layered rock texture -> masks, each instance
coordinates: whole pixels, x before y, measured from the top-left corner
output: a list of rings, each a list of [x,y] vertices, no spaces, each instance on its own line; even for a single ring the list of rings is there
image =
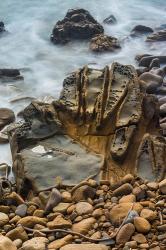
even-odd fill
[[[23,112],[25,123],[19,127],[10,131],[10,141],[14,164],[13,168],[16,176],[17,186],[19,191],[27,189],[40,190],[55,184],[55,180],[60,175],[62,182],[66,185],[71,185],[76,184],[90,176],[111,181],[111,183],[117,182],[124,176],[129,173],[133,174],[137,172],[138,175],[151,181],[158,180],[162,180],[165,176],[166,158],[165,160],[166,144],[165,138],[159,132],[157,112],[157,103],[153,96],[140,91],[140,86],[135,69],[131,66],[125,66],[114,62],[110,68],[107,65],[103,70],[89,68],[86,66],[73,73],[64,80],[63,88],[59,100],[54,101],[50,104],[36,101],[32,102]]]

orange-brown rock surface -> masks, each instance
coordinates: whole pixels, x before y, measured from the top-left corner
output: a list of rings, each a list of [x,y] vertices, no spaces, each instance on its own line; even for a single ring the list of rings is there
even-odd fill
[[[166,148],[166,141],[159,132],[158,119],[158,112],[156,99],[152,95],[141,92],[136,72],[134,67],[113,63],[111,67],[106,66],[103,70],[89,68],[86,66],[72,74],[64,80],[63,88],[59,100],[51,102],[51,104],[34,101],[23,111],[23,116],[26,122],[17,129],[10,131],[10,140],[15,172],[19,189],[28,184],[28,188],[31,183],[34,189],[46,188],[51,185],[55,185],[55,177],[60,176],[62,182],[69,185],[77,183],[91,175],[114,182],[119,181],[122,177],[128,173],[138,173],[141,177],[149,179],[151,181],[164,179],[166,162],[165,156]]]

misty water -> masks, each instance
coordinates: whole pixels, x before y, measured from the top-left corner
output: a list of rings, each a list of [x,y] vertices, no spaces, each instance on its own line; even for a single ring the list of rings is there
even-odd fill
[[[0,107],[8,107],[13,109],[16,114],[28,104],[28,101],[10,103],[11,100],[20,96],[38,97],[48,95],[58,98],[62,85],[63,80],[68,74],[84,64],[88,64],[94,67],[102,67],[106,64],[110,65],[114,60],[125,64],[131,64],[135,65],[135,55],[139,54],[148,53],[156,55],[161,55],[166,54],[166,47],[164,43],[159,43],[150,46],[145,43],[145,37],[137,38],[130,38],[126,39],[129,35],[131,30],[135,25],[140,24],[155,28],[165,23],[166,17],[166,0],[101,0],[86,0],[82,1],[78,0],[49,0],[45,1],[39,0],[6,0],[0,2],[0,21],[4,22],[9,34],[0,38],[0,68],[19,68],[24,77],[24,81],[9,83],[0,83]],[[96,55],[89,51],[88,42],[73,42],[63,46],[56,46],[50,43],[50,35],[53,27],[56,22],[63,18],[69,8],[74,8],[77,7],[86,8],[101,24],[106,17],[112,14],[117,18],[117,25],[104,25],[105,33],[109,35],[115,36],[122,41],[122,49],[116,53],[108,53]],[[0,162],[11,162],[9,145],[0,146]]]

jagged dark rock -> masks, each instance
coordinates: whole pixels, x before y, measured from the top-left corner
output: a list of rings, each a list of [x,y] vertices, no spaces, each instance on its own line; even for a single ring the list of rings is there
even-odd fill
[[[51,41],[55,44],[64,44],[70,41],[71,40],[76,40],[89,39],[96,35],[97,34],[102,34],[104,31],[103,27],[95,20],[87,10],[81,9],[69,9],[65,17],[62,21],[58,21],[54,27],[52,33],[51,37]]]
[[[117,20],[114,15],[111,15],[109,16],[103,20],[103,23],[108,24],[116,24],[117,22]]]

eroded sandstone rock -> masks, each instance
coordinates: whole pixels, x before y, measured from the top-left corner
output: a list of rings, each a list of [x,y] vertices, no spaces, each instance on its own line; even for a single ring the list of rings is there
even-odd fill
[[[163,179],[165,175],[165,139],[159,133],[156,103],[151,96],[141,91],[139,83],[135,69],[131,66],[125,66],[114,62],[110,68],[107,66],[103,69],[91,69],[86,66],[73,73],[64,80],[63,87],[59,100],[54,101],[50,104],[37,101],[33,101],[23,112],[23,116],[26,122],[19,127],[9,132],[10,141],[14,164],[13,167],[16,177],[18,190],[32,189],[38,191],[44,188],[55,185],[55,178],[61,176],[61,182],[68,185],[76,184],[89,176],[98,177],[103,179],[110,180],[112,184],[118,181],[124,176],[129,173],[134,174],[136,169],[140,176],[154,181],[159,178]],[[156,135],[150,135],[155,132]],[[152,144],[154,149],[152,153]],[[83,200],[86,200],[83,194]]]

